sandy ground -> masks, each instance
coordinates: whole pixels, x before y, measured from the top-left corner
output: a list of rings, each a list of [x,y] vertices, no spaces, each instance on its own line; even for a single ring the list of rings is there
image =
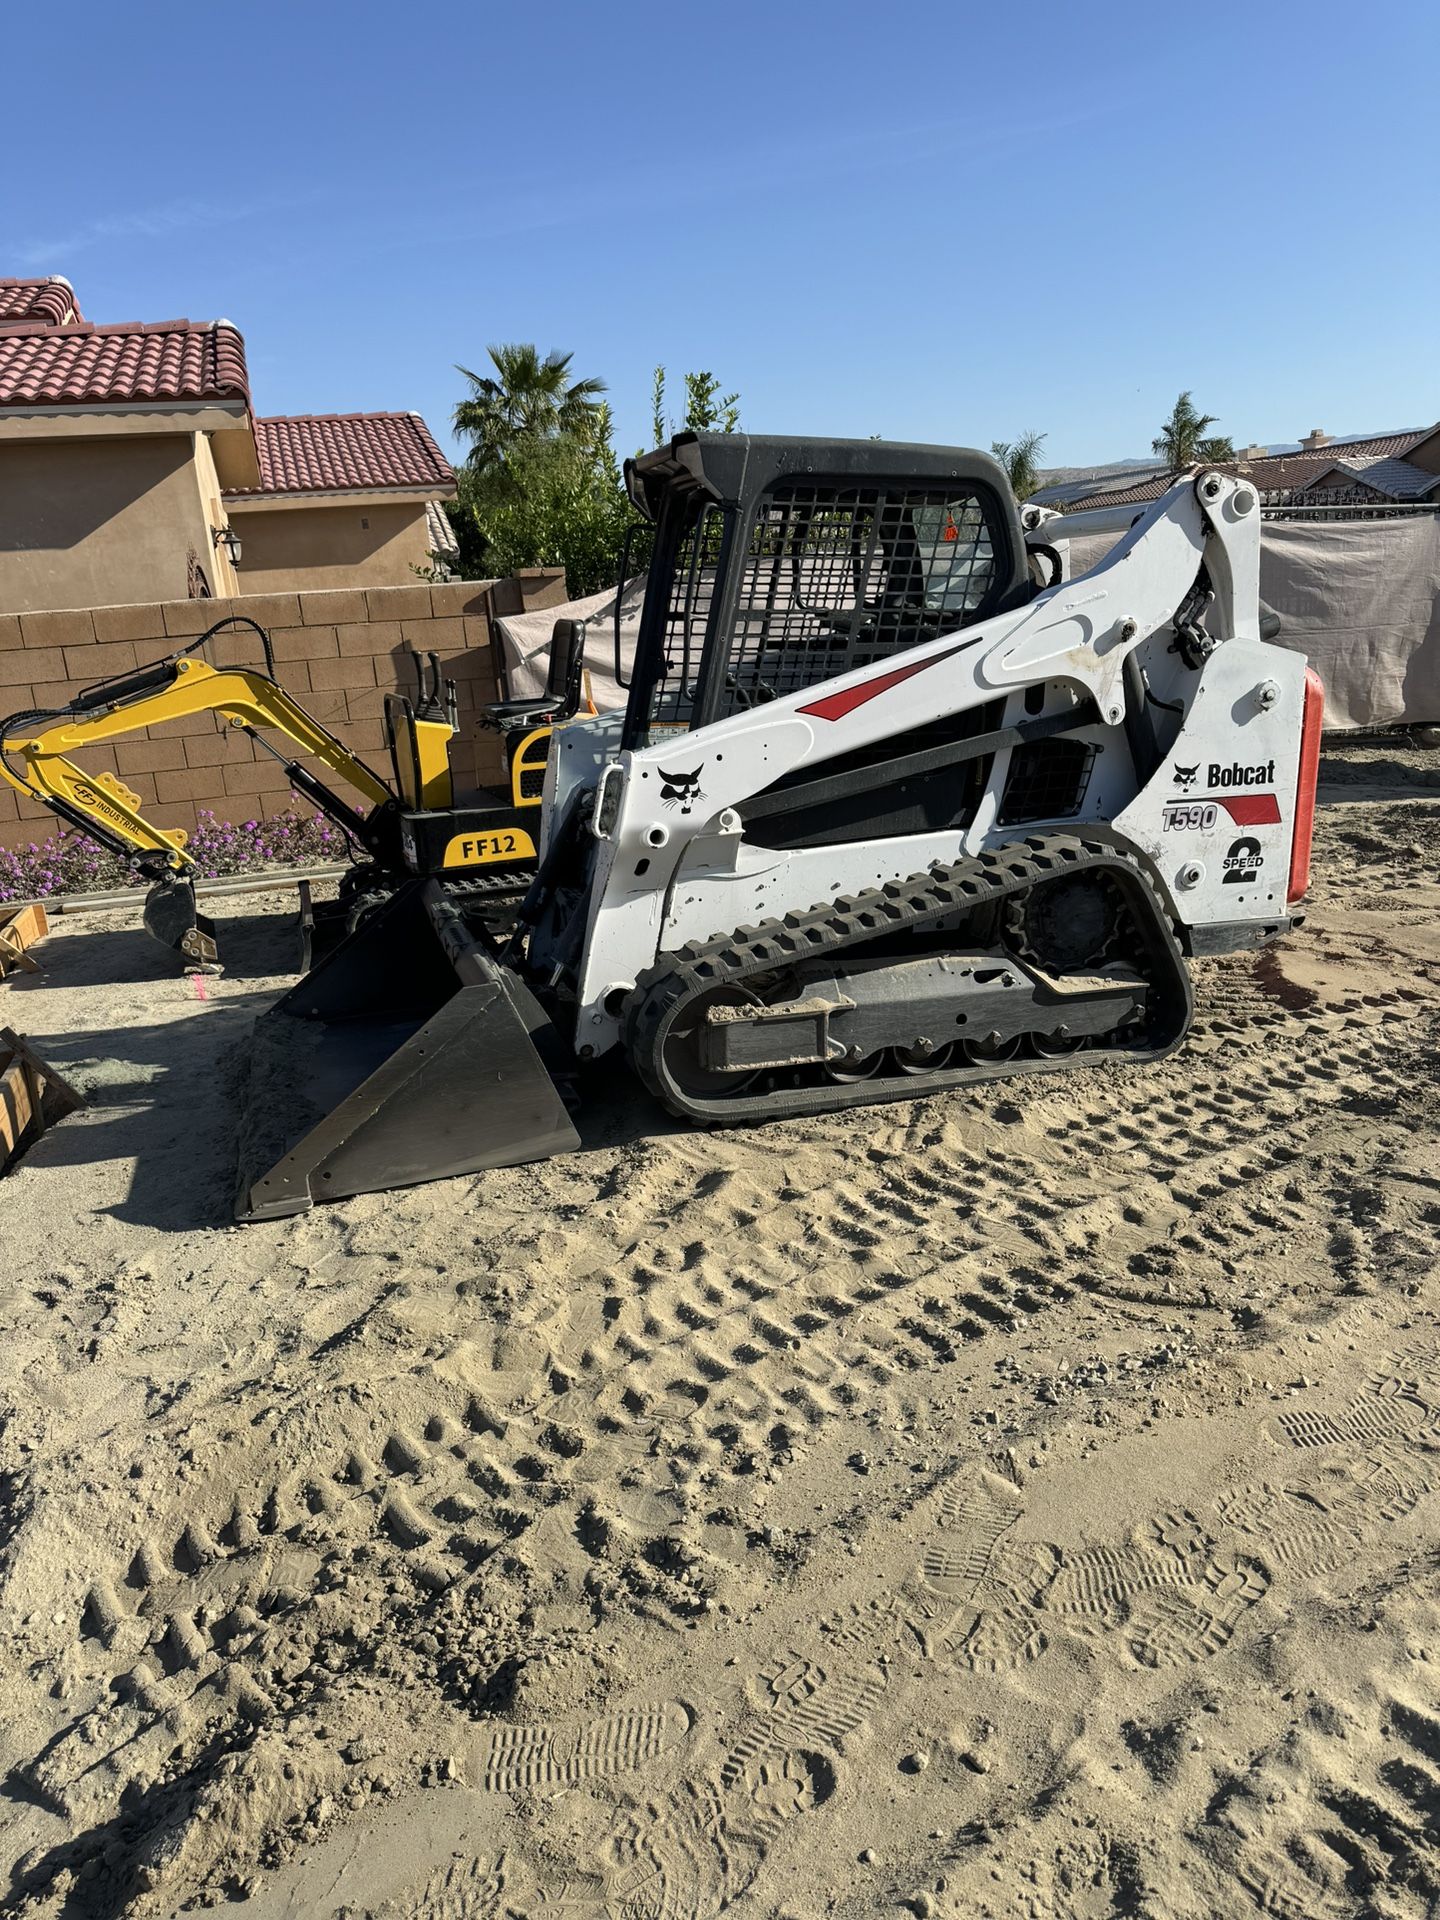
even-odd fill
[[[226,976],[196,987],[120,918],[66,920],[43,949],[47,976],[0,989],[0,1017],[29,1033],[92,1097],[1,1185],[0,1880],[17,1915],[171,1914],[243,1901],[252,1915],[442,1920],[865,1916],[1419,1916],[1440,1913],[1440,1151],[1440,756],[1378,749],[1326,757],[1310,925],[1274,954],[1197,966],[1198,1024],[1184,1052],[1150,1074],[1083,1074],[752,1132],[682,1133],[617,1084],[570,1159],[353,1201],[259,1228],[229,1227],[238,1058],[289,960],[282,902],[236,903]]]

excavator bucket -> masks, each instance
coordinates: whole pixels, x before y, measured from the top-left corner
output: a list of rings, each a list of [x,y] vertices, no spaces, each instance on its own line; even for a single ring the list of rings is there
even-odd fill
[[[495,959],[454,898],[435,880],[416,880],[403,887],[257,1020],[251,1052],[249,1096],[241,1121],[236,1219],[254,1221],[300,1212],[321,1200],[538,1160],[580,1145],[555,1079],[564,1074],[568,1058],[544,1011],[521,981]]]
[[[188,878],[179,877],[161,881],[149,890],[143,908],[143,923],[153,938],[182,957],[195,971],[218,974],[221,970],[215,924],[211,918],[199,911],[193,881]]]

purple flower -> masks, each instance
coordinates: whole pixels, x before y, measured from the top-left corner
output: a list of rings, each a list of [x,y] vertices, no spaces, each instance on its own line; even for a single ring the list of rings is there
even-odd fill
[[[212,809],[197,810],[196,829],[187,845],[198,878],[217,878],[277,866],[306,864],[334,857],[345,843],[331,823],[317,816],[292,810],[265,821],[252,819],[239,824],[218,819]],[[122,888],[136,883],[138,876],[129,863],[107,854],[78,832],[66,830],[46,842],[0,850],[0,902],[43,895]]]

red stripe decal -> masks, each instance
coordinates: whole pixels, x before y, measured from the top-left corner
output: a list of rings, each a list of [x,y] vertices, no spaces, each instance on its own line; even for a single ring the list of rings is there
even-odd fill
[[[1220,804],[1238,826],[1259,826],[1279,823],[1281,816],[1276,796],[1270,792],[1220,800]]]
[[[922,661],[897,668],[859,685],[826,697],[800,708],[799,712],[829,721],[839,720],[872,699],[950,657],[970,643],[962,642],[957,645]]]

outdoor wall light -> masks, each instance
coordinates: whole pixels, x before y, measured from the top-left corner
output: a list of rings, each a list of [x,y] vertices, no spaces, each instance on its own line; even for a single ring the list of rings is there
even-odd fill
[[[212,527],[213,544],[218,548],[224,546],[231,564],[238,567],[241,559],[243,550],[241,538],[231,527]]]

